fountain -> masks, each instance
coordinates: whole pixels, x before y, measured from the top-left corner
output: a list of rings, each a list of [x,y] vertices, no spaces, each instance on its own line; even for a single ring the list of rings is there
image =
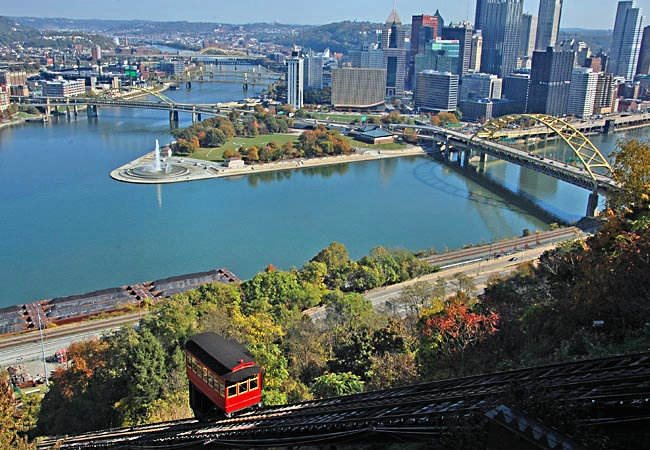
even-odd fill
[[[167,162],[162,160],[159,142],[156,138],[155,144],[154,157],[153,163],[147,164],[129,169],[127,169],[124,174],[135,179],[160,180],[171,177],[179,177],[189,174],[188,168],[177,164]]]

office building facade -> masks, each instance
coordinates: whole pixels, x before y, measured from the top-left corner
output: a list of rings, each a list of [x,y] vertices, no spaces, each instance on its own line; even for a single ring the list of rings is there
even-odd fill
[[[539,7],[537,28],[536,43],[535,49],[539,51],[544,51],[549,47],[555,47],[558,39],[560,27],[562,4],[564,0],[540,0]]]
[[[639,75],[645,75],[650,74],[650,26],[646,26],[643,31],[641,44],[636,74]]]
[[[291,105],[296,110],[303,108],[304,84],[304,59],[298,56],[292,56],[291,58],[287,58],[287,104]]]
[[[387,72],[386,89],[386,96],[390,97],[403,95],[406,75],[406,60],[405,37],[405,32],[402,26],[401,20],[396,10],[393,10],[389,16],[384,26],[382,34],[382,48],[384,59],[384,68]]]
[[[479,29],[473,33],[472,38],[470,57],[470,65],[469,70],[476,72],[481,72],[482,43],[483,43],[482,37],[482,33]]]
[[[483,0],[481,14],[481,25],[483,40],[481,66],[481,72],[496,74],[502,78],[508,75],[517,68],[517,60],[521,30],[521,21],[523,5],[523,0]]]
[[[304,58],[304,87],[308,89],[322,89],[323,85],[323,68],[324,60],[321,55],[313,55],[310,51],[310,54]]]
[[[449,72],[425,71],[416,74],[416,84],[414,93],[414,97],[416,109],[422,111],[445,112],[452,112],[456,110],[458,102],[459,76]]]
[[[571,79],[568,107],[567,114],[582,118],[590,117],[594,113],[594,109],[598,80],[598,73],[593,72],[591,68],[584,68],[574,68]]]
[[[644,19],[641,9],[636,6],[636,0],[631,1],[619,1],[613,34],[608,71],[616,75],[625,77],[626,80],[632,80],[636,73],[642,38]]]
[[[503,80],[503,86],[502,93],[503,97],[511,101],[513,108],[513,112],[518,113],[524,113],[527,109],[530,80],[530,73],[512,73]]]
[[[459,68],[460,42],[453,40],[444,40],[439,38],[429,42],[423,54],[416,55],[415,66],[415,72],[416,74],[425,70],[431,70],[443,72],[450,72],[460,76]]]
[[[47,81],[42,84],[42,95],[45,97],[69,97],[85,93],[85,80],[80,79],[78,80],[63,80]]]
[[[27,75],[26,71],[0,71],[0,85],[27,85]]]
[[[458,67],[454,73],[456,73],[463,77],[468,73],[470,64],[472,45],[472,26],[466,22],[460,24],[444,27],[442,31],[442,38],[446,40],[451,40],[458,41],[459,45],[459,52]]]
[[[495,75],[491,74],[477,73],[468,73],[462,80],[460,88],[460,100],[475,99],[483,99],[487,98],[492,99],[500,99],[502,96],[502,80]]]
[[[594,114],[608,114],[617,111],[618,107],[618,94],[619,86],[625,83],[624,77],[618,77],[612,74],[600,72],[598,75],[594,105]]]
[[[550,46],[546,51],[535,51],[533,55],[530,84],[527,108],[527,112],[562,116],[567,114],[569,94],[575,56],[573,52],[554,51]]]
[[[377,43],[363,43],[360,50],[355,50],[350,52],[350,58],[352,67],[359,68],[384,69],[384,59],[383,52]]]
[[[331,101],[334,108],[339,109],[369,110],[374,109],[382,109],[385,103],[386,81],[386,70],[382,69],[354,68],[339,68],[332,70],[332,86]]]
[[[522,22],[518,56],[521,58],[531,58],[534,50],[535,50],[538,21],[538,17],[528,14],[522,14]]]

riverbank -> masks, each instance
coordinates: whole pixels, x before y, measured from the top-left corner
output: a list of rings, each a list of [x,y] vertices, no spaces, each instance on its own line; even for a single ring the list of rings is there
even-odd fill
[[[164,184],[186,182],[217,178],[233,177],[261,173],[343,164],[409,156],[422,156],[427,154],[420,146],[410,146],[402,150],[372,150],[362,149],[363,153],[316,158],[292,160],[246,166],[238,168],[227,168],[220,164],[214,162],[189,158],[177,157],[166,158],[163,162],[163,168],[169,164],[169,173],[162,172],[158,174],[144,172],[140,169],[154,164],[154,152],[149,153],[111,172],[110,176],[117,181],[140,184]]]

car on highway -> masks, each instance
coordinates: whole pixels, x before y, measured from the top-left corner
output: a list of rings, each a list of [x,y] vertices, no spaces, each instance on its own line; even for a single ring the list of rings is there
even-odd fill
[[[519,260],[519,258],[517,257],[513,257],[511,258],[507,261],[514,262]]]

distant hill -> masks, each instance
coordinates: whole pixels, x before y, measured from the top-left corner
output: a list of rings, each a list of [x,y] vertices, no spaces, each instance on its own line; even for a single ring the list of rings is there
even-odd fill
[[[22,42],[26,40],[41,38],[41,33],[37,30],[31,27],[23,25],[14,19],[6,17],[0,16],[0,45],[7,45],[16,42]]]
[[[600,30],[573,28],[569,28],[565,29],[561,29],[559,37],[560,40],[573,39],[586,42],[592,50],[592,51],[597,52],[600,50],[609,51],[611,47],[612,34],[612,30]]]
[[[334,52],[340,52],[347,53],[351,50],[356,50],[364,42],[370,40],[375,41],[375,31],[381,28],[380,24],[368,22],[359,22],[345,21],[308,28],[297,34],[281,40],[279,43],[289,46],[294,44],[305,48],[310,48],[317,51],[322,51],[328,47]]]
[[[16,43],[20,43],[28,47],[49,47],[61,49],[77,44],[83,45],[87,47],[94,45],[100,45],[104,48],[113,48],[114,44],[111,39],[100,35],[82,32],[60,31],[49,30],[41,31],[33,27],[23,24],[12,18],[0,16],[0,45],[8,45]]]

